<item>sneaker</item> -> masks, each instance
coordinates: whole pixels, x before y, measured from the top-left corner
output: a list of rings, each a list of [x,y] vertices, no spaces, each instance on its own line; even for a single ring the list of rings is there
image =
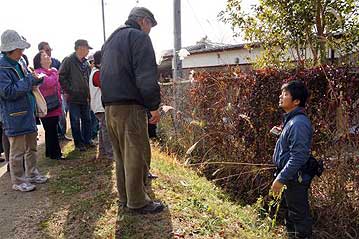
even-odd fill
[[[23,183],[19,184],[15,184],[12,186],[13,190],[24,192],[28,192],[32,191],[36,189],[36,186],[30,183]]]
[[[153,214],[158,213],[163,211],[164,207],[163,203],[159,202],[155,202],[153,201],[149,203],[148,204],[141,208],[131,209],[131,211],[141,214]]]
[[[48,178],[44,176],[40,175],[39,175],[32,177],[28,178],[28,181],[31,183],[42,184],[46,182],[47,182]]]

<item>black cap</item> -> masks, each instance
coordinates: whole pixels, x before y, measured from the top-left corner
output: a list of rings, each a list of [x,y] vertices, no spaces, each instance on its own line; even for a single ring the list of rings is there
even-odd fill
[[[131,11],[128,18],[131,18],[131,16],[141,17],[145,17],[151,20],[152,24],[153,27],[157,25],[157,21],[156,21],[152,12],[151,11],[144,7],[134,7]]]
[[[81,39],[80,39],[76,41],[75,44],[75,49],[76,49],[81,46],[88,47],[90,49],[94,49],[88,44],[87,40]]]

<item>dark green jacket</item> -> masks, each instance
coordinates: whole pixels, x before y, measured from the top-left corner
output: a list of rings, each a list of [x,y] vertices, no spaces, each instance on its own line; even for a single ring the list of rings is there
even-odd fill
[[[81,68],[80,62],[75,53],[74,53],[64,59],[61,65],[59,72],[59,78],[62,89],[65,93],[69,95],[68,102],[72,103],[83,104],[90,104],[90,99],[89,84],[88,82],[91,69],[88,63],[86,61],[86,70],[84,74],[82,73]]]

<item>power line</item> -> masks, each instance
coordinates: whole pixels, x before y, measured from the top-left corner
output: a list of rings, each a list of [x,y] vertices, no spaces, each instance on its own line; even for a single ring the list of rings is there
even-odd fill
[[[189,1],[190,0],[187,0],[187,3],[191,9],[192,12],[197,22],[202,30],[202,31],[206,37],[207,35],[207,34],[199,20],[192,6]]]

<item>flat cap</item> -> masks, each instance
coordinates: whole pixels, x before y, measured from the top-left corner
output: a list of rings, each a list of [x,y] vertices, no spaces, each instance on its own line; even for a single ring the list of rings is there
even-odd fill
[[[128,18],[131,18],[131,16],[141,17],[145,17],[151,20],[152,24],[153,27],[157,25],[157,22],[152,12],[148,9],[144,7],[134,7],[131,11]]]
[[[75,44],[75,49],[76,49],[81,46],[88,47],[86,48],[93,49],[90,45],[89,47],[88,41],[83,39],[80,39],[76,41]]]

